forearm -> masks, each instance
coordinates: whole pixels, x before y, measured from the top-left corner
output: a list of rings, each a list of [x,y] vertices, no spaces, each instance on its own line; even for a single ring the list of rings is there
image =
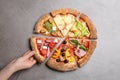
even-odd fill
[[[7,66],[1,70],[0,73],[0,80],[8,80],[9,77],[15,72],[14,68],[10,66]]]

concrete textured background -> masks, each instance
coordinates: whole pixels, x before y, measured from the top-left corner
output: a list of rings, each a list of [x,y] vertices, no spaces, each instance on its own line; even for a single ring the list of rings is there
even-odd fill
[[[36,22],[39,18],[42,15],[55,9],[62,8],[73,8],[78,10],[81,12],[85,13],[90,17],[97,29],[98,33],[97,47],[94,52],[94,53],[88,63],[83,67],[75,71],[63,73],[51,70],[44,65],[44,63],[40,65],[36,65],[31,68],[32,69],[20,71],[14,74],[10,79],[11,80],[118,80],[120,77],[120,43],[119,45],[120,39],[120,35],[119,37],[120,31],[120,0],[0,0],[0,68],[3,68],[7,63],[13,59],[18,57],[23,54],[23,53],[29,49],[29,38],[33,35],[33,29]]]

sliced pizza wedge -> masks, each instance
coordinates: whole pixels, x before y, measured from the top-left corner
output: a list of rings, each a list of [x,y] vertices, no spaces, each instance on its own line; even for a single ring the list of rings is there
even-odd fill
[[[64,37],[66,36],[69,31],[76,21],[76,18],[79,14],[79,12],[75,10],[71,9],[57,9],[59,10],[55,10],[51,12],[51,14],[53,17],[54,21],[58,28],[60,30]]]
[[[92,39],[96,39],[97,37],[96,30],[90,19],[84,14],[81,14],[79,18],[75,23],[70,30],[68,34],[69,37],[79,38],[83,38],[83,37],[88,39],[88,38]]]
[[[50,54],[53,50],[54,48],[57,44],[58,42],[59,44],[60,39],[56,38],[49,38],[35,37],[31,37],[30,41],[32,49],[33,50],[35,51],[35,55],[34,55],[38,62],[42,63]]]
[[[74,51],[74,52],[76,59],[77,62],[79,67],[82,67],[89,59],[93,52],[96,47],[96,41],[92,41],[84,39],[70,39],[70,43],[73,45],[75,50]]]
[[[72,45],[71,47],[71,43],[70,45],[66,39],[65,42],[64,40],[62,44],[60,44],[60,45],[54,52],[50,59],[47,61],[47,66],[55,70],[62,71],[69,71],[77,69],[77,65],[74,55],[74,49]]]
[[[49,15],[51,14],[45,14],[45,15],[41,17],[38,21],[35,26],[34,32],[40,34],[46,35],[49,36],[62,37],[64,36],[62,34],[56,26],[56,25],[53,20],[51,16]]]

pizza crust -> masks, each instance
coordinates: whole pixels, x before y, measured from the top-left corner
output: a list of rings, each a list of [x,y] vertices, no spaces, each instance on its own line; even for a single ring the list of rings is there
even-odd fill
[[[40,34],[40,33],[45,35],[48,36],[62,37],[63,37],[63,36],[59,30],[58,29],[54,22],[53,20],[54,26],[56,26],[56,33],[49,33],[45,27],[44,29],[44,25],[43,27],[45,21],[49,20],[52,21],[53,19],[48,12],[47,14],[43,15],[38,21],[35,26],[34,33],[36,33]],[[43,33],[40,31],[45,31]]]
[[[59,14],[64,14],[62,15],[67,14],[71,14],[77,17],[80,13],[76,10],[69,8],[60,8],[62,9],[58,9],[51,12],[51,14],[53,17]]]
[[[45,60],[45,57],[41,56],[38,49],[37,48],[36,37],[31,37],[30,40],[31,46],[33,51],[34,49],[35,53],[34,56],[40,64],[41,63]]]
[[[35,26],[34,32],[36,33],[40,33],[40,29],[41,30],[43,29],[47,31],[43,26],[44,22],[51,18],[51,17],[48,13],[44,15],[38,20],[38,21]]]
[[[75,70],[79,67],[77,67],[77,63],[75,61],[73,62],[68,63],[60,62],[56,62],[56,59],[50,58],[47,62],[47,66],[52,69],[59,71],[64,71],[62,72],[66,71],[70,71]]]
[[[92,22],[88,17],[88,16],[82,13],[80,16],[80,20],[81,19],[86,22],[87,25],[90,32],[90,39],[97,39],[97,32],[95,27],[92,23]]]
[[[96,47],[96,43],[98,42],[95,41],[90,41],[89,45],[89,49],[84,57],[83,57],[76,62],[78,62],[78,66],[81,67],[85,64],[87,63],[90,58],[90,56],[91,56],[93,52]]]

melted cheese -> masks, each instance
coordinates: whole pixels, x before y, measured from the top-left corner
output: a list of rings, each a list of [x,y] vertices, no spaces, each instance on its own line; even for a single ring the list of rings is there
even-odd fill
[[[37,40],[37,43],[42,43],[42,40]]]
[[[63,18],[64,22],[67,24],[73,24],[75,21],[75,17],[73,15],[69,14],[67,16],[66,14]]]
[[[64,22],[61,15],[56,15],[54,18],[54,20],[59,29],[62,30],[64,27]]]

